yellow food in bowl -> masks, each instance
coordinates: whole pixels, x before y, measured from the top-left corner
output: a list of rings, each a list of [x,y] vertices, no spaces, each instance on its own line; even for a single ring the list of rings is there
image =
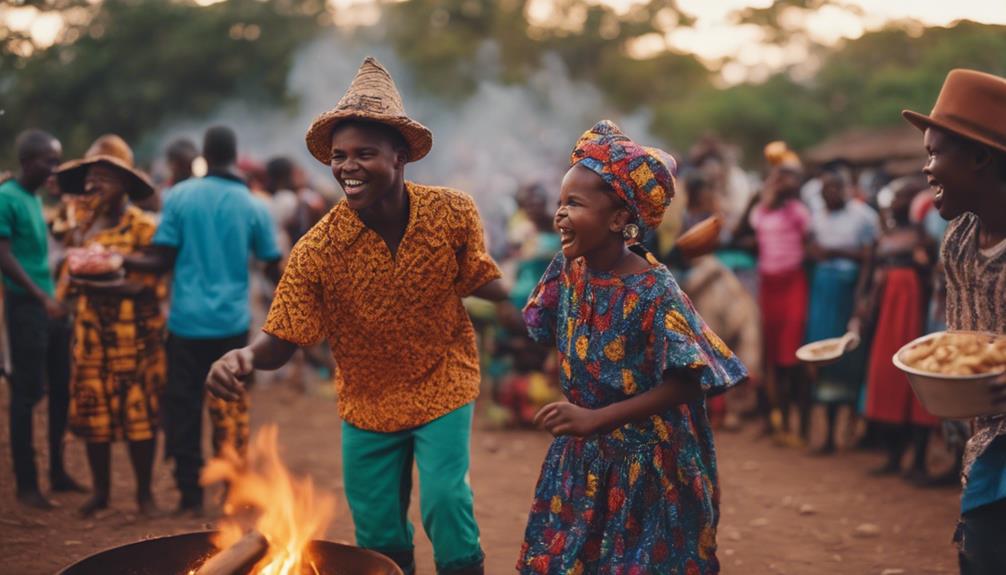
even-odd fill
[[[1006,371],[1006,338],[998,338],[991,335],[974,333],[957,333],[947,332],[931,338],[903,351],[900,359],[905,365],[918,370],[935,374],[959,376],[994,373]]]

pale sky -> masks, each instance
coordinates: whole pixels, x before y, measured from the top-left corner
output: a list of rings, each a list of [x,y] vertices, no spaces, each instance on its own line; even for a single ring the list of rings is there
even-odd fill
[[[808,45],[799,42],[783,47],[765,44],[762,30],[752,25],[739,25],[734,20],[736,11],[748,7],[768,7],[773,0],[677,0],[680,9],[696,18],[695,27],[678,29],[674,13],[663,13],[657,20],[666,31],[662,34],[652,34],[638,39],[629,46],[632,53],[644,57],[669,48],[694,54],[713,67],[726,61],[720,71],[726,84],[750,79],[757,80],[783,66],[801,63],[807,59]],[[1006,25],[1006,0],[842,0],[842,7],[830,6],[811,12],[791,7],[785,14],[784,21],[789,28],[803,31],[815,41],[829,45],[845,39],[854,39],[893,20],[913,19],[927,26],[943,26],[964,18],[984,23]],[[0,20],[13,30],[29,30],[39,45],[49,45],[55,40],[62,26],[61,16],[54,14],[41,14],[33,7],[0,7]],[[353,26],[374,24],[379,18],[379,12],[372,0],[327,0],[335,9],[336,24]],[[532,0],[528,8],[529,21],[546,25],[560,25],[576,29],[580,15],[574,12],[558,12],[550,0]],[[592,0],[610,5],[620,12],[626,12],[644,0]],[[220,0],[196,0],[202,4],[210,4]]]

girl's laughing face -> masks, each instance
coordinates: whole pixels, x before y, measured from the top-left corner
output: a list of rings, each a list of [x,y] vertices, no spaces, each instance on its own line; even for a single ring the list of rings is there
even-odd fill
[[[924,139],[928,159],[923,171],[928,183],[934,192],[934,204],[943,219],[951,220],[968,211],[974,211],[977,191],[972,176],[974,169],[969,147],[966,143],[942,130],[929,127],[925,132]]]
[[[560,235],[562,251],[567,261],[584,256],[588,258],[610,248],[614,242],[622,242],[621,230],[629,220],[629,213],[622,203],[599,175],[578,163],[568,170],[562,182],[559,205],[554,218],[555,226]]]

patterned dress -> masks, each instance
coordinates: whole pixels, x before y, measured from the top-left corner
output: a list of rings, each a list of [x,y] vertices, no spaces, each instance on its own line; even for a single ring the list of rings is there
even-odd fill
[[[713,439],[703,398],[641,421],[629,423],[607,434],[588,438],[558,437],[550,447],[540,475],[517,568],[524,574],[671,574],[694,575],[718,573],[719,565],[715,554],[719,496]],[[581,258],[568,263],[560,253],[549,267],[524,310],[531,335],[540,342],[554,342],[559,350],[561,386],[569,402],[594,410],[645,392],[662,383],[664,373],[697,378],[707,395],[719,394],[748,377],[744,366],[701,319],[664,265],[623,277],[590,272]]]
[[[160,307],[158,294],[164,282],[155,275],[131,272],[126,279],[144,284],[148,289],[133,297],[82,291],[76,296],[71,388],[70,425],[73,432],[88,442],[107,442],[116,440],[141,441],[153,438],[157,429],[158,398],[165,382],[166,364],[164,347],[165,323]],[[117,226],[97,233],[89,242],[99,244],[112,251],[127,254],[150,243],[156,228],[154,220],[137,208],[129,205]]]

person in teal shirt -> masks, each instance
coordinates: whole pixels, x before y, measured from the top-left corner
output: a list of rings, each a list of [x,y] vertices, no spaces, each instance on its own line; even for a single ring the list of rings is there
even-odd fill
[[[249,302],[249,263],[252,257],[266,264],[266,275],[274,283],[278,282],[280,254],[276,244],[273,224],[266,206],[255,199],[236,169],[237,149],[236,135],[229,127],[217,126],[208,129],[204,137],[203,155],[208,165],[207,177],[186,180],[173,187],[167,197],[151,251],[144,256],[127,258],[127,266],[165,271],[173,269],[172,298],[168,320],[168,368],[166,389],[162,401],[167,454],[175,460],[175,480],[181,493],[180,514],[202,515],[203,491],[198,481],[203,462],[201,444],[204,383],[212,363],[229,351],[246,345],[251,321]],[[210,412],[216,436],[233,427],[239,437],[231,438],[239,450],[247,430],[247,403],[235,411],[224,411],[219,408],[227,402],[210,402]]]
[[[50,509],[54,505],[40,492],[33,443],[33,409],[48,390],[50,481],[52,491],[83,491],[82,487],[66,473],[63,463],[63,437],[66,429],[69,401],[69,375],[70,331],[66,320],[67,309],[54,295],[54,283],[48,261],[47,227],[43,218],[41,198],[35,193],[50,177],[60,161],[62,147],[56,138],[40,130],[29,130],[20,134],[16,141],[20,169],[17,176],[0,184],[0,271],[3,275],[5,309],[12,364],[9,427],[18,502],[40,509]]]

